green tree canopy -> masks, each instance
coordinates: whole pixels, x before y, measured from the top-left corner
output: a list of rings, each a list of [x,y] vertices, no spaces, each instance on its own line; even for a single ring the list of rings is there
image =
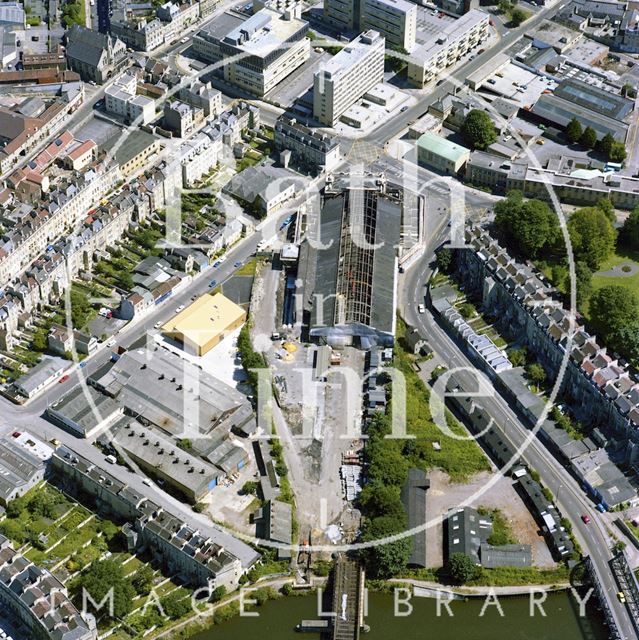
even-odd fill
[[[590,296],[589,311],[591,323],[598,335],[612,347],[611,341],[622,334],[623,330],[635,323],[639,304],[636,294],[628,288],[618,285],[608,285],[597,290]]]
[[[522,24],[526,20],[527,20],[530,15],[530,13],[518,7],[513,9],[511,13],[511,21],[512,25],[516,27]]]
[[[625,221],[619,233],[619,244],[628,249],[635,251],[639,251],[639,207],[636,207],[629,215]]]
[[[574,143],[578,142],[580,138],[583,133],[583,129],[580,121],[573,117],[566,127],[566,136],[570,143]]]
[[[468,114],[462,126],[461,132],[468,143],[477,149],[485,149],[497,139],[497,132],[493,122],[488,114],[484,111],[477,109],[473,109]]]
[[[388,579],[406,569],[412,548],[412,543],[410,537],[405,537],[397,541],[384,544],[374,545],[364,550],[368,573],[375,578]],[[369,542],[384,539],[395,534],[400,533],[405,530],[405,518],[399,518],[392,516],[380,516],[367,521],[362,529],[362,541]]]
[[[150,566],[145,564],[132,576],[131,582],[135,590],[138,595],[148,595],[153,587],[153,578],[154,574],[153,570]]]
[[[495,204],[495,224],[497,228],[504,237],[510,247],[527,259],[536,257],[542,249],[547,250],[553,247],[559,237],[559,226],[556,216],[545,202],[538,200],[532,200],[524,201],[519,192],[513,192],[505,199]]]
[[[576,259],[584,262],[594,271],[598,269],[602,263],[614,250],[616,242],[617,232],[604,212],[599,207],[587,207],[578,210],[573,213],[568,221],[568,229],[574,254]]]
[[[83,588],[88,593],[94,602],[99,603],[108,595],[113,588],[113,613],[115,618],[121,618],[130,613],[133,607],[133,601],[136,596],[136,592],[130,580],[125,577],[121,563],[113,558],[93,561],[88,569],[79,577],[78,586],[81,594]],[[108,607],[100,611],[109,615]]]
[[[542,365],[538,363],[532,363],[526,367],[526,371],[532,382],[536,384],[536,385],[540,385],[544,383],[547,377],[546,373]]]
[[[451,555],[447,564],[447,570],[451,578],[458,584],[465,584],[474,578],[477,573],[477,568],[472,560],[467,554],[457,552]]]
[[[599,143],[599,147],[602,153],[607,157],[609,156],[610,152],[615,141],[614,137],[608,132],[604,136]]]
[[[597,136],[595,131],[592,127],[588,126],[583,132],[580,138],[580,143],[584,148],[589,149],[593,149],[597,142]]]
[[[627,152],[625,146],[622,142],[615,141],[611,146],[608,156],[609,161],[618,163],[622,163],[627,157]]]
[[[592,292],[592,271],[588,265],[583,261],[580,260],[575,263],[576,295],[576,302],[578,307],[581,307],[589,298]],[[566,293],[570,293],[571,287],[569,270],[565,274],[564,289]]]

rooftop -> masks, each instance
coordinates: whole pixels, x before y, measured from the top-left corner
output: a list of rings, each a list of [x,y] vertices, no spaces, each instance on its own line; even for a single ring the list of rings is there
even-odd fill
[[[425,149],[438,156],[443,157],[451,162],[455,163],[460,159],[470,152],[470,150],[462,146],[452,142],[432,132],[426,132],[418,139],[417,144],[418,148]]]

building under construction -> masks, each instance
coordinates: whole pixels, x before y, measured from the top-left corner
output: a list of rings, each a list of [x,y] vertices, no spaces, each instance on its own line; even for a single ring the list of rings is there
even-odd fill
[[[360,175],[327,180],[318,219],[309,231],[301,246],[298,276],[302,283],[302,297],[304,308],[304,321],[310,338],[336,346],[352,345],[368,348],[373,345],[392,346],[395,332],[395,308],[398,267],[406,205],[402,188],[386,182],[383,176]],[[422,197],[412,197],[411,202],[411,218],[415,218],[414,207],[423,210]]]

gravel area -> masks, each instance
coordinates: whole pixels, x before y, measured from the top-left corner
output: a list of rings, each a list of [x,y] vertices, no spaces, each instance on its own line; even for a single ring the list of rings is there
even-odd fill
[[[545,567],[551,567],[555,565],[544,539],[539,533],[538,526],[515,489],[511,478],[501,476],[488,491],[479,493],[470,505],[476,507],[483,506],[493,509],[498,508],[510,522],[513,533],[520,543],[532,545],[534,565]],[[468,484],[452,484],[446,474],[438,470],[434,470],[428,474],[431,485],[427,495],[427,518],[429,522],[435,520],[439,522],[428,530],[427,559],[429,567],[438,567],[443,565],[443,527],[441,518],[449,509],[457,506],[481,490],[496,474],[489,472],[477,473]]]

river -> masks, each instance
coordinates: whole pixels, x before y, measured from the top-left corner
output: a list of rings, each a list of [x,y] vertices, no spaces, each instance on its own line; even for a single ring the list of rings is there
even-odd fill
[[[422,640],[429,638],[440,640],[604,640],[608,636],[597,615],[594,598],[586,604],[587,617],[580,620],[577,603],[567,592],[550,594],[543,605],[546,615],[538,614],[530,618],[530,601],[527,596],[505,597],[499,600],[504,616],[500,616],[496,606],[487,606],[482,617],[483,598],[452,602],[450,607],[455,617],[437,617],[435,599],[413,598],[411,602],[414,608],[409,617],[393,617],[393,595],[374,593],[369,595],[367,623],[370,627],[370,632],[361,636],[362,640]],[[303,619],[317,619],[317,601],[315,596],[297,596],[266,602],[259,610],[260,618],[239,617],[194,636],[195,640],[318,640],[320,635],[295,632],[295,625]]]

